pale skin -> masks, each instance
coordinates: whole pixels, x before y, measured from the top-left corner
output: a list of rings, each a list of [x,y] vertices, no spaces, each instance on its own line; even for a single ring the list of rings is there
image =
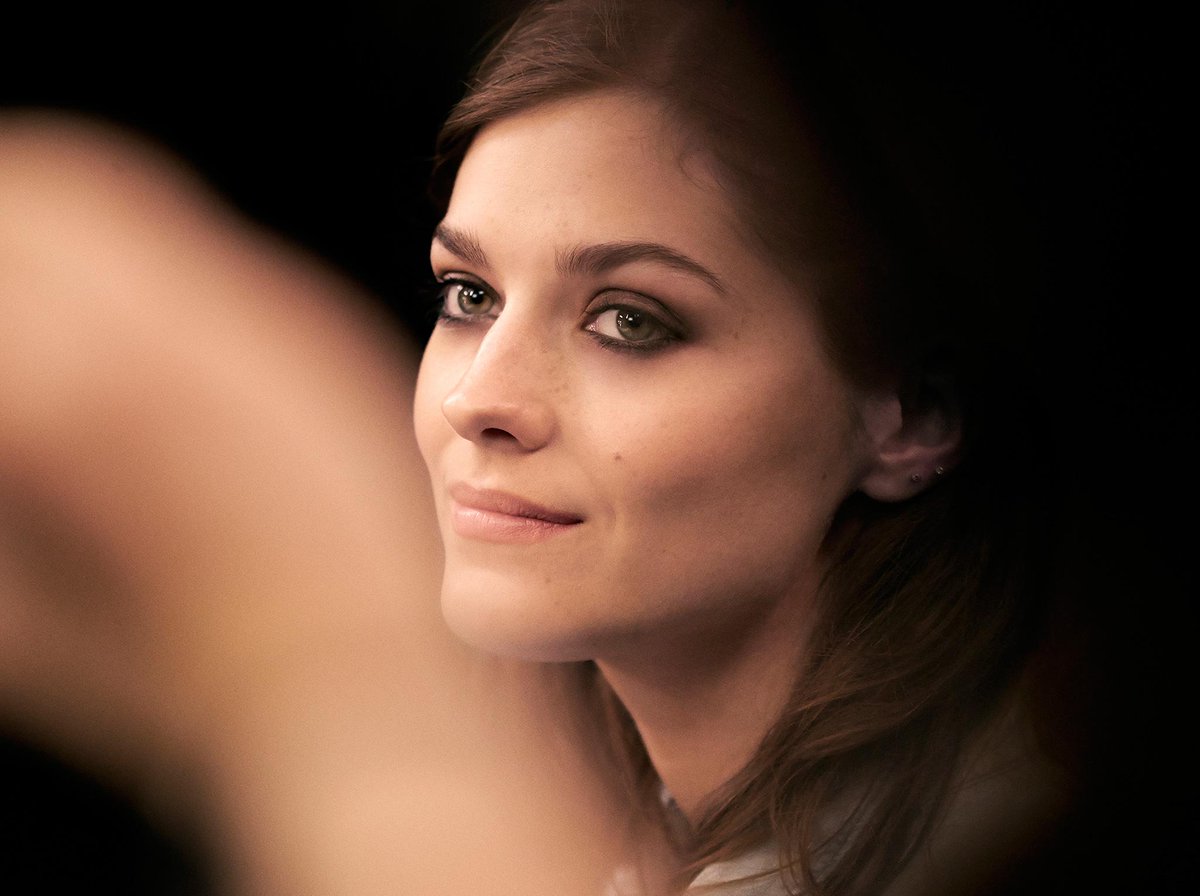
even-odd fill
[[[911,474],[950,460],[955,439],[931,440],[903,416],[895,395],[857,391],[825,355],[803,282],[786,274],[747,240],[702,153],[686,153],[652,102],[603,91],[535,108],[485,127],[466,155],[430,254],[434,273],[446,283],[444,318],[427,347],[417,387],[417,438],[431,472],[447,556],[442,608],[458,633],[486,649],[534,659],[594,659],[630,711],[666,786],[688,816],[745,762],[781,710],[801,658],[819,576],[818,548],[839,503],[859,487],[890,499],[915,494]],[[553,512],[560,523],[533,540],[512,540],[462,523],[479,490],[500,492]],[[490,506],[500,530],[520,507]]]

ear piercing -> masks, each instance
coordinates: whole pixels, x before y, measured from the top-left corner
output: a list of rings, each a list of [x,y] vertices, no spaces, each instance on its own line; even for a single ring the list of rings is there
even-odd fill
[[[915,473],[910,476],[910,482],[914,484],[920,483],[922,480],[922,475]],[[944,467],[939,465],[935,468],[934,472],[937,477],[943,476],[946,471]]]

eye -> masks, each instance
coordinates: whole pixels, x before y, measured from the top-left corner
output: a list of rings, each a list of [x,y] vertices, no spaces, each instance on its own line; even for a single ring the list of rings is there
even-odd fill
[[[592,334],[606,347],[636,350],[651,350],[676,341],[680,338],[680,334],[666,324],[657,316],[647,310],[627,305],[613,305],[594,312],[593,319],[583,328]]]
[[[498,311],[499,300],[490,288],[473,281],[451,277],[441,279],[439,319],[447,321],[466,321],[483,317],[494,317]]]

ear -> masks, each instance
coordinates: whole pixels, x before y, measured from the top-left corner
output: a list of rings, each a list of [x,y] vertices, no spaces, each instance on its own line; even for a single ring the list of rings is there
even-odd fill
[[[861,491],[879,501],[894,502],[908,499],[923,491],[952,469],[957,462],[961,439],[961,416],[952,383],[946,378],[923,375],[913,389],[867,397],[863,409],[863,420],[870,451],[867,467],[859,486]]]

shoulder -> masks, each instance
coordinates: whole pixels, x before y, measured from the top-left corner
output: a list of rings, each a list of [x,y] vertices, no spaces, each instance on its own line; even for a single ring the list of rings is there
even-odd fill
[[[730,860],[712,863],[703,869],[685,890],[686,896],[789,896],[779,871],[778,848],[770,843]],[[650,896],[650,892],[635,868],[630,865],[622,865],[616,869],[604,887],[601,896]]]
[[[1044,750],[1023,693],[1016,691],[967,752],[946,810],[918,853],[887,890],[888,896],[953,896],[991,892],[1013,867],[1022,863],[1053,835],[1073,802],[1075,786],[1067,769]]]
[[[776,896],[787,896],[788,892],[779,870],[779,850],[774,844],[768,844],[730,860],[714,863],[704,868],[687,889],[689,896]]]

